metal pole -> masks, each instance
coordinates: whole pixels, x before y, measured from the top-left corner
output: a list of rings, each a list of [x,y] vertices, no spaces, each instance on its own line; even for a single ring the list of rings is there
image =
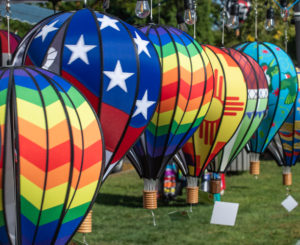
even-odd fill
[[[300,44],[299,46],[300,40],[300,2],[298,2],[294,7],[295,26],[296,38],[296,51],[297,65],[300,66]]]

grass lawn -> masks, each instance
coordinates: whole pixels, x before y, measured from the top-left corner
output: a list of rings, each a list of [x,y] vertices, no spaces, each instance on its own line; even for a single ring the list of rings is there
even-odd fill
[[[261,174],[257,180],[248,173],[227,177],[226,181],[227,189],[222,197],[222,201],[235,202],[240,204],[235,227],[209,225],[213,206],[200,204],[193,207],[193,212],[189,213],[190,219],[179,221],[171,221],[168,212],[190,210],[185,203],[185,193],[180,197],[166,205],[159,203],[158,208],[155,212],[157,226],[154,227],[150,211],[143,209],[142,198],[143,182],[134,171],[113,175],[109,177],[102,187],[93,209],[93,233],[87,235],[87,241],[90,245],[95,244],[108,245],[123,244],[156,244],[160,245],[175,244],[250,244],[295,244],[300,237],[300,206],[289,213],[280,205],[286,196],[286,191],[282,184],[281,169],[272,161],[263,161],[261,165]],[[300,165],[292,167],[293,177],[292,196],[300,202]],[[77,234],[75,239],[82,240],[82,234]]]

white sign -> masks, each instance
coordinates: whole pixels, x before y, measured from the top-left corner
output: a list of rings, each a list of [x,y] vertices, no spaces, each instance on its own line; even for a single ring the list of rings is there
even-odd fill
[[[230,226],[234,226],[235,224],[236,219],[239,206],[239,204],[237,203],[233,203],[216,201],[214,205],[214,207],[210,223],[213,224],[225,225]]]
[[[296,200],[290,195],[280,204],[289,212],[290,212],[295,208],[299,205],[298,204]]]

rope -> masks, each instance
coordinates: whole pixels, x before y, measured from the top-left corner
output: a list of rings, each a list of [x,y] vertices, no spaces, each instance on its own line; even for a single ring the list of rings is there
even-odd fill
[[[258,17],[257,19],[258,15],[257,4],[257,0],[255,0],[255,4],[254,8],[255,12],[255,41],[259,40],[258,39]]]
[[[224,43],[225,31],[225,23],[226,11],[226,7],[224,3],[224,1],[222,1],[223,8],[222,13],[222,42],[221,40],[222,44],[222,47],[224,47]]]
[[[7,22],[8,42],[8,58],[7,65],[10,65],[11,59],[11,54],[10,39],[10,0],[7,0],[6,3],[6,12]]]

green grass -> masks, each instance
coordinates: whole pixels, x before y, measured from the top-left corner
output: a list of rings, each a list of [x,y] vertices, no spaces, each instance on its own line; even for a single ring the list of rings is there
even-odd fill
[[[281,170],[274,162],[264,161],[261,165],[261,174],[257,180],[248,173],[227,177],[226,181],[227,189],[222,197],[222,201],[235,202],[240,204],[235,227],[209,225],[213,206],[200,204],[194,207],[189,220],[177,221],[171,221],[168,212],[190,210],[185,203],[185,193],[167,206],[160,202],[158,208],[155,212],[157,226],[154,227],[150,211],[142,209],[142,198],[143,182],[134,171],[110,176],[102,187],[93,209],[93,233],[87,235],[88,244],[115,245],[120,244],[124,245],[135,244],[156,244],[160,245],[173,244],[240,244],[244,245],[249,244],[295,244],[300,237],[300,206],[289,213],[280,205],[286,196],[286,191],[282,184]],[[296,200],[300,201],[300,167],[296,165],[293,169],[293,184],[291,193]],[[81,240],[81,234],[77,234],[75,238]]]

